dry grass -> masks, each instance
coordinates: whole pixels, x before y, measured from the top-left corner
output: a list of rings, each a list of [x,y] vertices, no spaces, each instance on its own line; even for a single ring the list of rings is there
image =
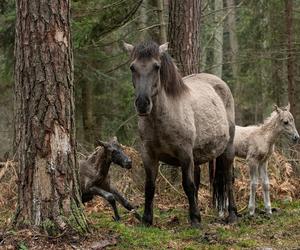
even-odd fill
[[[298,174],[295,173],[293,165],[294,161],[289,160],[282,153],[276,152],[271,156],[269,163],[269,173],[271,189],[271,200],[284,200],[289,201],[299,198],[300,179]],[[111,180],[114,186],[123,193],[130,200],[135,204],[139,206],[143,205],[143,195],[144,171],[142,167],[142,162],[139,153],[131,147],[123,146],[125,153],[129,155],[133,162],[133,168],[130,170],[123,169],[118,166],[112,166],[111,171]],[[161,167],[157,181],[157,185],[156,206],[160,209],[180,208],[187,207],[187,202],[181,186],[180,182],[173,184],[169,181],[168,172],[165,168]],[[0,173],[0,205],[1,209],[0,213],[5,213],[13,211],[16,205],[17,188],[16,185],[17,178],[16,165],[13,161],[8,160],[1,164]],[[248,168],[244,160],[237,158],[235,161],[235,170],[236,176],[235,183],[236,197],[239,210],[247,205],[249,193],[249,187]],[[201,187],[199,195],[200,206],[203,214],[208,214],[211,209],[211,199],[208,181],[208,170],[206,165],[202,167]],[[86,211],[89,213],[102,211],[108,204],[102,199],[98,198],[87,204]],[[2,225],[9,223],[8,219],[5,223],[1,222]],[[261,195],[261,186],[258,191]]]

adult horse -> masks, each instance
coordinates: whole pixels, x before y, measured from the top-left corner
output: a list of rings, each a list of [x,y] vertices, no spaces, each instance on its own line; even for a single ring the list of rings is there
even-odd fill
[[[189,213],[192,226],[198,226],[201,220],[198,204],[198,193],[200,177],[200,170],[199,165],[216,158],[216,169],[214,179],[214,196],[217,200],[218,205],[222,208],[228,197],[229,203],[228,209],[230,221],[236,220],[236,210],[232,187],[232,173],[234,153],[233,142],[235,125],[234,118],[234,103],[232,95],[226,83],[217,77],[209,74],[193,74],[182,79],[171,57],[166,53],[167,43],[159,46],[154,42],[147,42],[134,46],[124,42],[124,46],[131,56],[130,68],[132,72],[132,79],[135,90],[135,107],[138,114],[138,128],[142,144],[142,158],[146,174],[145,189],[145,205],[143,219],[144,224],[149,225],[153,224],[153,201],[155,190],[155,181],[157,176],[159,161],[176,166],[181,166],[182,172],[182,183],[189,202]]]

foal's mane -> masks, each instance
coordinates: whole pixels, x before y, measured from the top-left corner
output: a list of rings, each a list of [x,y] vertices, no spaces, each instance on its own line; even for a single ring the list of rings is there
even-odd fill
[[[171,57],[168,53],[164,52],[160,54],[158,44],[152,41],[144,42],[134,47],[132,55],[133,59],[149,59],[151,58],[160,59],[161,63],[160,72],[160,76],[161,84],[165,91],[168,96],[174,97],[178,97],[185,92],[188,91],[188,87],[184,83],[180,74],[176,66]]]

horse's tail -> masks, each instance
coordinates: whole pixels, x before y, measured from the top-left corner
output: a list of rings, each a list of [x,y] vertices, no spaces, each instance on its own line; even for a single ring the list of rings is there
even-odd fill
[[[210,183],[212,190],[213,200],[213,204],[217,209],[219,212],[224,210],[226,208],[227,200],[227,195],[226,174],[226,169],[224,166],[224,158],[222,157],[217,157],[219,158],[213,160],[209,162],[209,171]]]

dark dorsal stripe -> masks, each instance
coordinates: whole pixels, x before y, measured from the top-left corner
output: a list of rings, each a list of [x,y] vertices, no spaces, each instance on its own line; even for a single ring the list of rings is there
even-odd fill
[[[151,41],[149,42],[144,42],[136,46],[135,47],[132,54],[132,60],[137,59],[139,60],[144,59],[148,59],[153,58],[161,60],[161,64],[160,73],[161,84],[165,91],[168,96],[174,97],[178,97],[189,89],[184,83],[180,75],[174,62],[169,54],[165,52],[160,55],[159,51],[159,47],[157,43]]]

